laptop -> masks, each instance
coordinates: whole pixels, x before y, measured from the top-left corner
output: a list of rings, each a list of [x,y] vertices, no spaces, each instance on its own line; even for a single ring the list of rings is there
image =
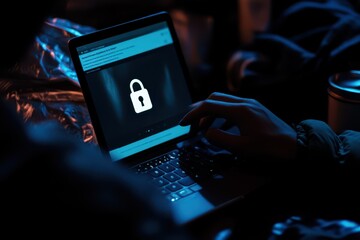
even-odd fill
[[[245,173],[233,166],[226,166],[211,153],[217,149],[212,148],[195,128],[179,126],[178,122],[188,110],[194,99],[191,80],[171,16],[168,12],[159,12],[141,18],[70,39],[68,45],[74,66],[88,109],[98,144],[114,163],[129,167],[137,174],[146,175],[159,189],[159,193],[170,202],[175,222],[185,224],[207,215],[226,205],[243,198],[263,185],[266,181],[263,177]]]

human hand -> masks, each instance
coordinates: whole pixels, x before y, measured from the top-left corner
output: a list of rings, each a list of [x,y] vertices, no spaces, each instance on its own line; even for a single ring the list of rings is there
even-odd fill
[[[205,130],[205,137],[213,144],[228,150],[234,153],[245,154],[251,156],[259,156],[264,155],[284,159],[294,158],[296,153],[296,131],[290,126],[257,101],[253,99],[243,98],[216,92],[210,95],[207,99],[197,102],[193,107],[183,118],[179,124],[183,126],[193,124],[197,125]],[[240,134],[231,133],[219,128],[212,128],[211,125],[216,118],[223,118],[238,127]]]

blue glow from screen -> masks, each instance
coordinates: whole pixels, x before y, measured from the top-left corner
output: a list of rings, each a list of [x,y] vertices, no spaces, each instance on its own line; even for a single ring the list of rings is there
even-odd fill
[[[189,133],[190,129],[190,126],[176,126],[174,127],[173,127],[153,135],[137,141],[116,149],[112,150],[109,152],[110,156],[113,161],[116,161],[135,154],[160,144],[176,138],[184,135]]]

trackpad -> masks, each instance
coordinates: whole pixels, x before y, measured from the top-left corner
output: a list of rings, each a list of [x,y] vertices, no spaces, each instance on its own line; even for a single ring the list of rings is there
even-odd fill
[[[180,199],[175,202],[171,203],[172,210],[174,217],[175,222],[179,224],[182,224],[192,220],[208,212],[215,207],[214,206],[213,204],[212,204],[202,196],[200,192],[195,192],[197,193],[192,194],[187,197]]]

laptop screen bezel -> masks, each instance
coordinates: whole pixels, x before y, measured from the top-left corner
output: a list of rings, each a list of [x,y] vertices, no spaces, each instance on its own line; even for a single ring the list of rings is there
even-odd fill
[[[84,35],[71,38],[68,42],[68,46],[71,57],[85,100],[96,137],[97,142],[102,151],[109,157],[109,150],[106,144],[104,133],[100,123],[98,115],[95,107],[94,100],[92,96],[87,82],[85,73],[82,68],[77,48],[85,45],[131,31],[158,23],[166,22],[169,28],[173,40],[173,44],[188,87],[192,104],[196,96],[193,94],[195,93],[193,84],[187,63],[184,56],[178,36],[173,23],[170,13],[162,11],[144,17],[129,21],[113,26],[92,32]],[[115,162],[127,164],[136,164],[135,160],[139,160],[146,156],[148,157],[154,154],[158,154],[159,150],[168,147],[170,148],[180,141],[184,140],[195,135],[197,131],[191,126],[190,132],[182,136],[173,139],[167,142],[163,143],[122,159]]]

